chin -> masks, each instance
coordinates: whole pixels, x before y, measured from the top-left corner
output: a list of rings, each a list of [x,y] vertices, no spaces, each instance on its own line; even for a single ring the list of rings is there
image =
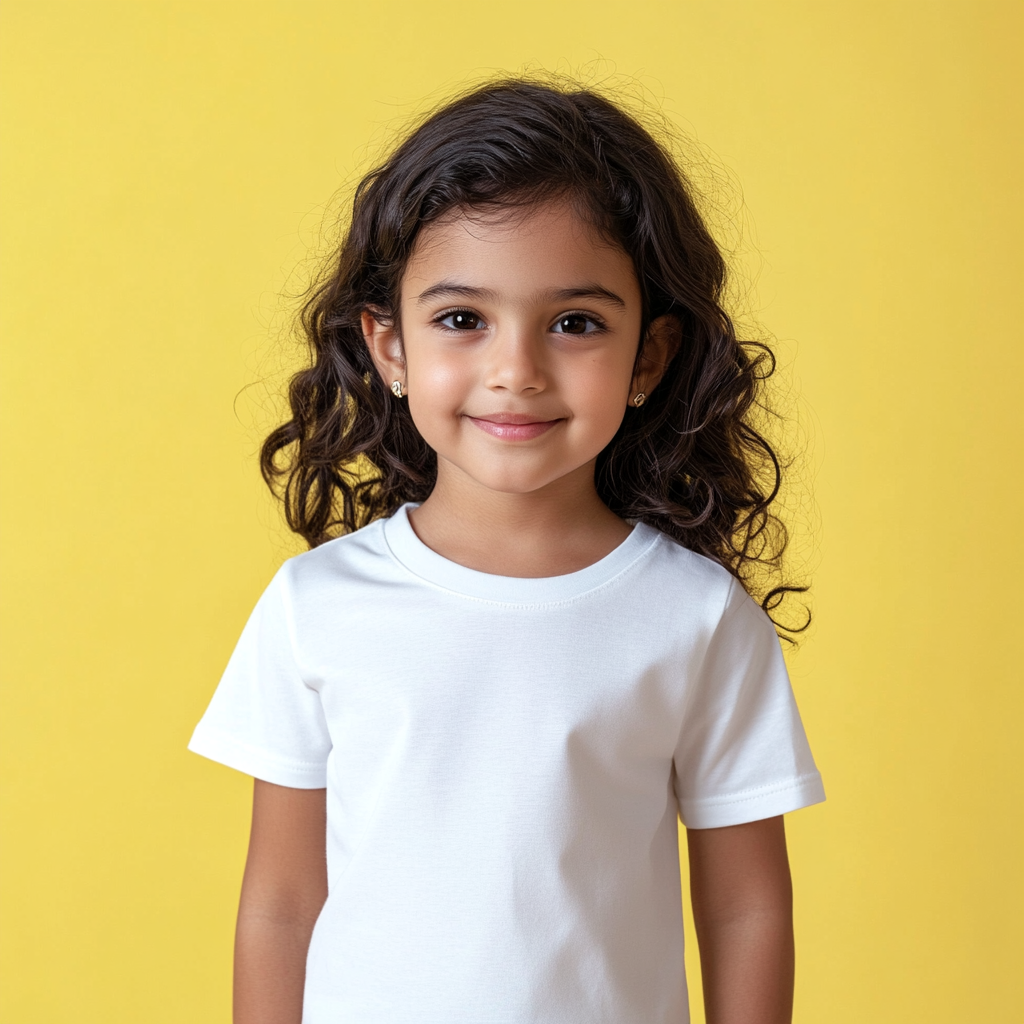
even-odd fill
[[[488,489],[499,493],[524,495],[532,493],[547,486],[559,478],[560,474],[548,475],[540,475],[533,473],[525,473],[512,471],[498,472],[491,471],[478,474],[471,474],[478,483]]]

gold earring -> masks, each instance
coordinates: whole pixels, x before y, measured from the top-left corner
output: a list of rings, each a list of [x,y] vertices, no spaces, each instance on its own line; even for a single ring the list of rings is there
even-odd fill
[[[404,391],[402,382],[398,380],[392,381],[391,390],[398,399],[404,397]]]
[[[644,392],[640,392],[634,397],[633,402],[634,406],[638,408],[644,404],[646,400],[646,396]]]

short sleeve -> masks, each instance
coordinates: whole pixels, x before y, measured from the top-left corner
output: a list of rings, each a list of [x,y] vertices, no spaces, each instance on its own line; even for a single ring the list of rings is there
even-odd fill
[[[305,789],[325,788],[327,759],[332,746],[318,692],[304,682],[295,661],[283,569],[264,592],[247,622],[207,710],[193,733],[188,749],[260,779],[283,786]]]
[[[710,640],[700,673],[687,705],[674,760],[676,794],[683,823],[690,828],[711,828],[745,823],[778,815],[825,800],[824,792],[799,715],[774,626],[760,607],[733,581],[722,617]]]

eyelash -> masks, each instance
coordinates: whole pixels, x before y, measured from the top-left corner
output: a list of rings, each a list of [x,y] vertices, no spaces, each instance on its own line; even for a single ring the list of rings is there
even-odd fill
[[[475,318],[483,323],[485,319],[471,309],[463,307],[457,307],[443,311],[433,318],[433,323],[453,333],[471,333],[457,328],[448,327],[442,322],[453,315],[462,314]],[[555,320],[554,324],[571,317],[578,317],[585,320],[594,325],[594,329],[584,333],[590,335],[607,332],[607,326],[605,322],[595,315],[581,311],[570,310],[560,314]],[[551,332],[555,333],[570,333],[568,332]]]

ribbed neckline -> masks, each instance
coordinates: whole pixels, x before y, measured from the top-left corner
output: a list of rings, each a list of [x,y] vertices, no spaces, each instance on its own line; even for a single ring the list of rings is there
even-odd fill
[[[607,583],[648,552],[661,536],[657,530],[643,523],[636,524],[627,538],[604,558],[576,572],[557,576],[532,578],[510,577],[479,572],[445,558],[424,544],[415,533],[409,518],[409,510],[418,506],[411,503],[401,507],[384,524],[385,541],[393,557],[410,572],[424,580],[442,588],[471,598],[509,604],[534,604],[566,601],[584,594]]]

